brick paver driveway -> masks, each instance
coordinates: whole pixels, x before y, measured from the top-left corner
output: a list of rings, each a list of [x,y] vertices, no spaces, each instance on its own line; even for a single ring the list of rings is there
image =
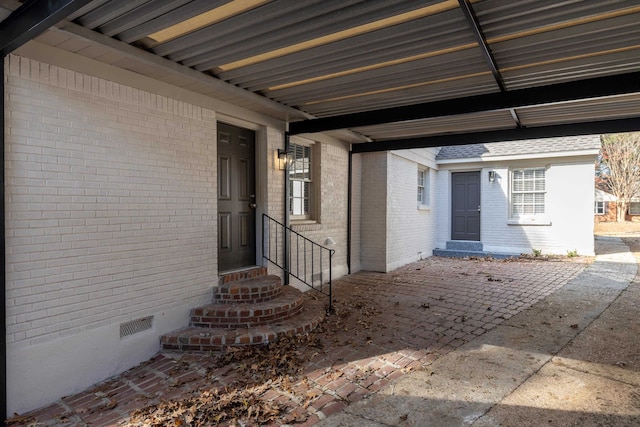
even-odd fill
[[[156,412],[156,424],[147,415],[147,424],[142,423],[140,416],[129,424],[128,415],[132,410],[163,402],[178,402],[201,395],[199,391],[212,388],[221,393],[248,390],[254,396],[283,408],[274,425],[285,423],[311,425],[351,403],[371,394],[413,369],[421,369],[437,358],[482,334],[561,287],[584,269],[588,260],[523,261],[465,260],[432,257],[387,274],[363,272],[340,279],[334,283],[335,314],[329,317],[319,329],[293,347],[275,346],[270,351],[256,350],[247,363],[237,358],[222,364],[215,355],[161,353],[149,361],[119,376],[82,393],[67,397],[22,419],[24,425],[76,425],[80,426],[135,425],[190,425],[161,418],[169,413],[166,403],[163,411]],[[288,363],[287,374],[276,379],[271,371],[281,361]],[[269,365],[269,358],[279,359]]]

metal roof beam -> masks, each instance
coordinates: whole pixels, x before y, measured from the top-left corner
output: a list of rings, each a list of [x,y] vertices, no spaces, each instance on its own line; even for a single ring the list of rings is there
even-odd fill
[[[505,88],[504,81],[500,73],[495,60],[489,48],[476,16],[467,0],[458,0],[461,9],[468,23],[481,50],[483,56],[492,73],[495,80],[501,91],[504,92]]]
[[[445,146],[495,142],[513,140],[533,139],[566,136],[587,135],[636,131],[640,128],[640,117],[622,119],[555,125],[536,127],[499,130],[469,133],[453,134],[403,139],[380,141],[353,145],[351,150],[355,153],[360,153]]]
[[[335,116],[289,123],[290,134],[321,132],[331,130],[353,128],[428,118],[523,107],[634,93],[640,92],[640,71],[535,87],[438,101]]]
[[[31,40],[72,13],[91,2],[91,0],[31,0],[24,3],[10,15],[7,19],[0,23],[0,56],[4,57],[27,42]]]

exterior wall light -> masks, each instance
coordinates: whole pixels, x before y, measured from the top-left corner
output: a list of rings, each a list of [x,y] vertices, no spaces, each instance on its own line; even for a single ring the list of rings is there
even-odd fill
[[[495,181],[496,175],[495,171],[489,171],[488,174],[488,180],[490,183],[494,183]]]
[[[276,169],[279,170],[286,170],[287,156],[287,151],[284,149],[278,149],[275,153],[275,157],[274,161]]]

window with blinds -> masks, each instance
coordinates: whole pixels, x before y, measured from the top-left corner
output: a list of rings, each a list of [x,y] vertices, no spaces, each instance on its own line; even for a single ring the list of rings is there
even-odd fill
[[[289,152],[290,162],[289,173],[290,181],[289,208],[291,216],[300,219],[306,219],[310,218],[311,206],[312,169],[311,154],[311,147],[299,144],[291,143]]]

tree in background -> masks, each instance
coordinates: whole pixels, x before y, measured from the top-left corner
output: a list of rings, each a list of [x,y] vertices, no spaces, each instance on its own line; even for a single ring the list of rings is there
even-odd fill
[[[596,182],[617,198],[617,222],[625,221],[627,212],[632,198],[640,195],[640,132],[630,133],[610,134],[601,136],[602,145],[596,170]]]

